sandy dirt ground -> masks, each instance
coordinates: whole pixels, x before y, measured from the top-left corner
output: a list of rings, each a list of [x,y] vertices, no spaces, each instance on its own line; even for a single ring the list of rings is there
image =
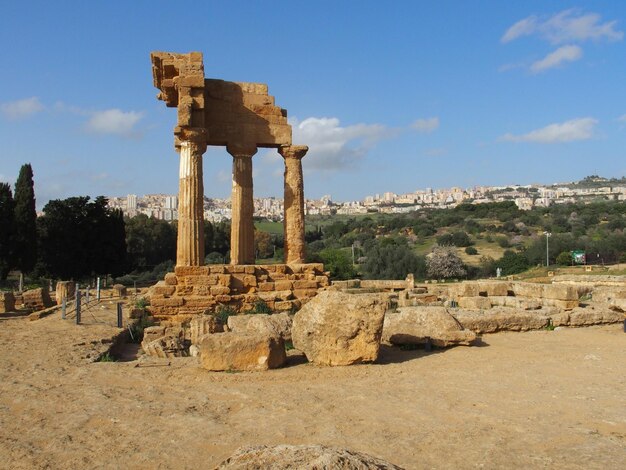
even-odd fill
[[[348,367],[324,368],[307,364],[298,356],[290,356],[290,367],[262,373],[211,373],[198,368],[194,358],[167,360],[143,358],[127,362],[91,362],[110,345],[102,340],[116,334],[112,307],[82,314],[86,324],[78,326],[57,314],[32,322],[25,318],[0,316],[0,468],[212,468],[242,445],[271,444],[325,444],[367,453],[407,468],[541,468],[626,469],[626,337],[621,324],[601,327],[487,335],[482,347],[460,347],[430,352],[383,348],[379,363]]]

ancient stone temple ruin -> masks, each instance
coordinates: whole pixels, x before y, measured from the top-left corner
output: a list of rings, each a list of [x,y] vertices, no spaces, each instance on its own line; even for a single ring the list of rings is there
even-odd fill
[[[151,301],[153,314],[157,317],[179,320],[226,304],[240,311],[247,310],[261,298],[274,310],[295,310],[317,293],[318,287],[328,286],[328,277],[321,264],[305,264],[303,175],[301,161],[309,147],[293,145],[291,127],[287,121],[287,111],[277,106],[265,84],[232,82],[204,77],[203,55],[198,52],[183,54],[154,51],[151,55],[154,84],[160,91],[158,98],[169,107],[177,107],[177,123],[174,129],[175,147],[180,156],[179,209],[176,271],[166,276],[165,282],[155,287]],[[252,159],[259,148],[276,148],[284,160],[284,215],[285,265],[256,265],[254,244]],[[232,193],[231,264],[204,266],[202,156],[208,145],[224,146],[233,159]]]

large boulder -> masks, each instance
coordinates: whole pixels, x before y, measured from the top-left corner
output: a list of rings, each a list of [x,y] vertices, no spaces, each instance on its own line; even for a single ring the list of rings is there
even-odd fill
[[[263,445],[238,448],[233,455],[216,467],[216,470],[225,470],[232,469],[242,470],[265,469],[285,470],[291,469],[374,470],[403,470],[399,467],[369,455],[340,448],[335,448],[318,445],[284,445],[268,446]]]
[[[199,345],[199,351],[200,365],[207,370],[216,371],[237,370],[241,371],[266,370],[281,367],[286,361],[284,342],[281,337],[262,334],[225,332],[205,335]]]
[[[294,347],[302,351],[311,362],[324,365],[347,365],[377,360],[387,302],[386,297],[378,294],[348,294],[338,291],[328,290],[320,293],[297,312],[293,320],[292,335]]]
[[[250,314],[229,316],[227,324],[229,330],[238,333],[259,333],[271,336],[279,336],[285,341],[291,341],[292,317],[285,312],[274,314]]]
[[[382,337],[383,341],[398,345],[407,344],[421,344],[429,341],[436,346],[443,347],[457,344],[470,345],[476,338],[476,334],[472,331],[463,329],[459,322],[443,307],[407,307],[398,309],[396,313],[387,313],[384,320],[383,333]]]
[[[478,334],[489,333],[500,331],[523,331],[541,329],[549,325],[549,316],[543,315],[541,311],[528,312],[505,307],[498,307],[483,311],[450,310],[450,312],[463,327],[473,331]]]

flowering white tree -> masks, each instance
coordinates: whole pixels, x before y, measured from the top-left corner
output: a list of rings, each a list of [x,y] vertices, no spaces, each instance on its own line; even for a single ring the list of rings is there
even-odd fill
[[[435,246],[432,251],[427,257],[427,273],[430,278],[448,278],[461,277],[466,275],[466,270],[462,261],[453,247],[447,247]]]

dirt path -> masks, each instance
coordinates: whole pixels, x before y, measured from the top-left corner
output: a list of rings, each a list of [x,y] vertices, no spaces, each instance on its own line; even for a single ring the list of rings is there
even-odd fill
[[[621,325],[524,333],[503,333],[484,337],[485,347],[460,347],[432,352],[385,349],[380,364],[325,369],[304,363],[265,373],[209,373],[196,367],[193,359],[153,360],[113,363],[89,362],[108,346],[98,341],[115,333],[112,311],[108,322],[77,326],[56,314],[35,322],[22,318],[0,318],[0,468],[211,468],[243,444],[326,444],[365,452],[408,468],[626,468],[626,338]]]

